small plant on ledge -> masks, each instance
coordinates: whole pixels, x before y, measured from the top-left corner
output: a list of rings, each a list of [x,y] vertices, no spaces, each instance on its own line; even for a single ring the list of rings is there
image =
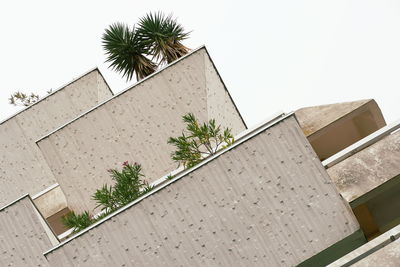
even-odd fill
[[[73,229],[74,232],[78,232],[82,230],[116,210],[124,206],[147,193],[155,187],[150,185],[144,180],[141,178],[145,176],[141,173],[141,165],[137,163],[131,164],[126,161],[121,165],[123,166],[122,171],[120,171],[113,169],[108,170],[112,178],[116,183],[112,186],[104,185],[93,194],[92,199],[96,201],[97,206],[95,208],[101,207],[103,213],[95,218],[86,211],[80,214],[75,214],[72,210],[72,212],[62,217],[62,221],[65,226]]]
[[[74,232],[78,232],[86,228],[96,221],[95,220],[91,215],[90,215],[88,211],[86,211],[82,213],[77,215],[72,211],[66,215],[61,218],[63,224],[68,228],[72,228]]]
[[[221,125],[216,126],[215,119],[212,119],[207,123],[200,124],[192,113],[188,113],[182,117],[184,122],[186,123],[186,127],[187,133],[182,132],[181,136],[175,138],[171,137],[168,139],[168,143],[173,145],[177,148],[171,155],[173,160],[184,166],[184,168],[190,168],[197,164],[205,158],[216,153],[221,149],[229,146],[234,143],[234,138],[229,128],[221,129]]]
[[[26,94],[19,91],[17,91],[12,94],[8,100],[9,100],[9,104],[16,106],[22,106],[26,107],[32,105],[30,104],[36,103],[39,99],[39,95],[33,93],[29,94]]]
[[[115,181],[115,185],[113,186],[104,185],[100,190],[99,188],[91,198],[96,201],[97,205],[96,208],[101,207],[101,210],[106,210],[106,212],[111,212],[129,203],[150,191],[154,188],[150,185],[146,181],[141,179],[141,178],[145,176],[141,173],[141,165],[135,162],[132,166],[127,161],[123,163],[123,168],[121,172],[115,169],[107,170],[111,175],[112,179]]]

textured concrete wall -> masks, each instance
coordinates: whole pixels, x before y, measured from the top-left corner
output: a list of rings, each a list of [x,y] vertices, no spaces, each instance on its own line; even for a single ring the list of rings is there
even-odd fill
[[[332,263],[328,265],[329,267],[350,266],[399,266],[400,258],[400,242],[398,238],[400,237],[400,224],[392,229],[386,232],[353,251],[344,256]]]
[[[214,118],[225,127],[232,128],[232,132],[236,134],[244,130],[245,126],[205,49],[201,48],[155,75],[141,82],[45,138],[38,141],[38,145],[43,153],[51,169],[57,176],[57,180],[66,195],[69,207],[77,211],[92,210],[95,205],[90,196],[105,183],[112,183],[106,169],[120,167],[122,162],[127,160],[140,162],[148,181],[154,181],[176,168],[177,164],[172,161],[170,157],[173,147],[167,144],[168,137],[180,135],[185,126],[182,121],[182,115],[192,112],[202,121]]]
[[[292,116],[232,147],[218,157],[174,181],[122,212],[104,221],[95,227],[45,255],[52,266],[230,266],[292,266],[298,264],[357,231],[359,226],[346,203],[342,200],[316,155],[304,136],[294,117]]]
[[[43,254],[44,251],[50,248],[52,244],[45,230],[42,226],[40,219],[30,198],[26,196],[13,204],[5,208],[0,210],[0,266],[48,266],[47,262]]]
[[[104,100],[112,95],[97,68],[79,79],[56,91],[39,102],[27,108],[10,118],[0,123],[0,205],[4,205],[13,200],[26,193],[33,195],[56,183],[55,179],[53,175],[35,142],[39,138],[77,116],[94,105]]]
[[[400,174],[400,131],[386,137],[328,169],[328,173],[339,189],[339,190],[345,199],[350,202],[358,198],[394,177]]]
[[[376,267],[380,266],[385,267],[398,267],[400,264],[400,241],[398,238],[397,240],[390,244],[375,252],[363,259],[351,266],[358,267]]]

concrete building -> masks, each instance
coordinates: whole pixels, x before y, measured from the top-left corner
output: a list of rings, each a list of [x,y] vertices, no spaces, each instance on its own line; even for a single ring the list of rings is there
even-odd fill
[[[304,136],[294,116],[290,115],[252,130],[240,138],[234,145],[159,186],[153,191],[72,238],[65,241],[44,254],[51,266],[105,266],[109,265],[136,266],[184,265],[196,266],[270,266],[327,263],[335,256],[351,250],[365,242],[365,238],[359,230],[359,226],[347,203],[341,198],[315,153]]]
[[[366,100],[304,108],[289,114],[279,114],[248,130],[204,46],[113,97],[101,74],[95,69],[44,99],[0,124],[0,145],[5,152],[1,156],[0,197],[3,202],[15,200],[0,210],[0,265],[29,266],[35,265],[46,266],[169,265],[246,266],[323,266],[330,263],[334,266],[394,264],[398,262],[400,227],[398,165],[400,146],[399,123],[387,125],[375,100]],[[105,183],[112,184],[106,169],[115,167],[125,160],[141,162],[148,181],[156,185],[155,189],[86,229],[60,242],[69,232],[61,225],[60,217],[72,209],[78,212],[95,207],[90,196]],[[178,170],[170,158],[172,147],[166,144],[169,136],[179,136],[184,127],[181,116],[192,111],[202,122],[213,118],[224,127],[231,128],[236,140],[234,144],[190,169]],[[165,178],[172,172],[177,175],[171,181]],[[32,173],[30,177],[24,183],[22,178]]]
[[[231,128],[234,135],[246,130],[246,126],[211,60],[205,47],[201,47],[163,69],[83,114],[56,130],[37,140],[37,144],[65,194],[69,207],[75,211],[94,210],[95,204],[91,196],[101,185],[113,183],[106,169],[118,167],[126,160],[140,162],[149,182],[153,182],[177,168],[177,164],[170,157],[173,147],[167,144],[168,137],[180,135],[185,126],[181,117],[190,111],[203,122],[213,118],[224,126]]]
[[[368,144],[369,139],[364,140],[367,146],[364,148],[356,150],[362,143],[352,148],[356,152],[327,169],[328,173],[335,183],[344,198],[349,202],[363,229],[367,237],[371,239],[385,232],[400,223],[400,168],[399,164],[400,158],[400,133],[392,128],[399,128],[399,122],[382,129],[383,136],[378,136],[378,140]]]
[[[375,101],[371,100],[363,100],[354,102],[306,108],[296,111],[305,134],[313,132],[307,136],[313,147],[319,154],[328,173],[344,198],[351,206],[367,238],[372,239],[387,231],[400,223],[400,197],[398,197],[400,190],[398,177],[400,173],[400,168],[398,164],[400,157],[400,133],[396,131],[400,127],[400,123],[396,122],[387,126]],[[323,141],[317,141],[313,135],[318,137]]]
[[[74,80],[28,107],[0,123],[0,207],[18,198],[22,195],[29,193],[32,197],[43,195],[43,191],[48,191],[49,187],[54,186],[57,182],[52,172],[48,166],[41,152],[35,142],[37,139],[72,119],[93,106],[102,102],[112,96],[112,92],[106,83],[98,69],[96,68]],[[66,203],[62,204],[62,192],[58,187],[57,191],[60,198],[55,204],[53,201],[45,201],[46,197],[42,196],[40,203],[37,203],[39,208],[46,216],[50,216],[64,209]]]
[[[371,241],[331,264],[331,266],[398,266],[400,262],[400,247],[397,240],[400,235],[399,229],[400,217],[399,207],[400,203],[399,195],[400,191],[399,181],[400,170],[398,166],[400,145],[399,136],[400,121],[395,122],[388,125],[382,121],[379,109],[375,109],[375,120],[369,121],[373,125],[378,125],[371,134],[367,135],[362,138],[354,139],[348,146],[324,159],[322,163],[343,197],[350,205],[367,239]],[[354,104],[350,113],[356,113],[359,108]],[[322,115],[317,112],[312,115],[320,118]],[[336,118],[336,124],[340,123],[342,117]],[[331,106],[336,106],[338,110],[342,110],[339,104]],[[332,132],[338,132],[332,124]],[[359,104],[366,101],[358,101]],[[317,109],[309,108],[316,111]]]

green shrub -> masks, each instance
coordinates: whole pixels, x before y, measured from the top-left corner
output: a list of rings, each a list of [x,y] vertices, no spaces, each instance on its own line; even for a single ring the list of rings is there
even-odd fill
[[[186,123],[186,129],[187,133],[182,132],[183,135],[175,138],[171,137],[168,139],[168,143],[173,145],[177,148],[172,154],[172,159],[187,168],[192,167],[198,163],[204,158],[214,154],[221,149],[231,145],[234,143],[234,138],[229,127],[222,130],[220,125],[216,126],[215,120],[213,119],[208,122],[201,125],[192,113],[188,113],[182,117],[184,122]]]
[[[112,186],[104,185],[93,194],[92,199],[96,201],[97,206],[95,208],[101,207],[103,213],[96,218],[91,217],[88,211],[78,215],[73,212],[62,218],[62,222],[66,227],[74,229],[75,233],[87,227],[91,224],[107,216],[107,215],[133,201],[143,195],[151,191],[155,187],[150,185],[144,180],[141,178],[145,176],[141,173],[141,164],[135,163],[132,165],[125,161],[122,166],[123,166],[122,170],[120,171],[113,169],[108,170],[112,178],[116,183]]]
[[[115,182],[114,186],[103,185],[102,189],[98,189],[92,197],[92,199],[96,201],[97,205],[96,208],[101,206],[101,210],[106,210],[106,212],[110,212],[115,210],[122,206],[126,205],[154,188],[141,178],[145,176],[141,172],[141,165],[136,163],[132,165],[127,162],[123,162],[123,167],[121,171],[114,169],[108,170],[112,178]]]
[[[74,232],[78,232],[86,228],[95,222],[95,221],[89,213],[90,212],[86,211],[82,213],[77,215],[72,211],[71,212],[62,217],[62,221],[65,226],[69,228],[72,228]]]

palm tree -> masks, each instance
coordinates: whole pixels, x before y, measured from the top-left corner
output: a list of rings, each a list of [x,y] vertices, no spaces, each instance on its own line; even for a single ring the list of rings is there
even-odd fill
[[[161,63],[170,63],[191,51],[180,42],[187,38],[190,32],[185,32],[183,27],[172,18],[172,15],[165,16],[161,11],[157,13],[149,13],[139,20],[137,32],[142,42],[158,62],[159,59]]]
[[[145,56],[149,53],[148,49],[141,41],[135,28],[130,29],[127,25],[120,23],[111,24],[102,36],[103,48],[105,49],[107,57],[106,62],[111,62],[110,67],[120,73],[123,72],[123,78],[125,75],[128,81],[132,79],[134,73],[136,73],[136,77],[138,81],[154,72],[158,66]]]

